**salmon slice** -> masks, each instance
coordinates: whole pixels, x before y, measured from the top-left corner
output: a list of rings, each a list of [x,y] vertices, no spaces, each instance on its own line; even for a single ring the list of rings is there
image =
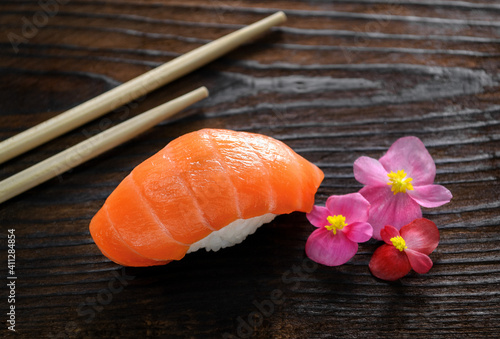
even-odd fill
[[[270,176],[268,175],[269,168],[255,150],[248,142],[247,138],[241,138],[240,134],[214,135],[213,130],[204,130],[210,137],[213,147],[217,149],[221,159],[224,159],[224,164],[228,178],[230,178],[236,192],[242,219],[247,219],[266,214],[274,210],[278,198],[276,192],[273,188]],[[233,151],[238,148],[238,152]]]
[[[208,223],[203,215],[201,210],[197,203],[193,193],[185,180],[181,176],[174,163],[166,156],[158,153],[151,158],[150,164],[156,164],[151,166],[146,166],[138,165],[131,174],[140,193],[158,220],[168,220],[168,222],[161,225],[170,236],[175,240],[183,244],[191,244],[197,239],[204,238],[214,230]],[[155,165],[160,162],[163,165]]]
[[[148,266],[163,265],[167,263],[166,261],[158,261],[146,258],[138,254],[125,244],[117,232],[111,225],[104,206],[103,206],[93,218],[89,228],[94,241],[104,255],[114,262],[124,266]]]
[[[305,174],[314,175],[314,167],[309,166],[309,171],[305,172],[300,170],[296,159],[301,157],[284,144],[268,137],[256,137],[256,135],[250,135],[246,140],[266,165],[267,169],[267,174],[271,186],[270,187],[275,193],[278,198],[278,202],[270,212],[276,214],[290,213],[292,211],[296,211],[309,212],[312,207],[304,204],[303,197],[303,190],[310,194],[311,190],[307,187],[302,187],[303,178]],[[317,187],[312,190],[316,193]]]
[[[129,247],[141,255],[154,260],[180,260],[185,254],[189,246],[174,240],[168,233],[160,220],[156,217],[155,212],[152,208],[145,203],[134,182],[131,174],[126,177],[109,197],[106,203],[108,215],[112,225],[128,247]]]
[[[203,130],[196,133],[190,133],[174,140],[166,147],[162,153],[170,159],[171,163],[175,163],[175,169],[191,191],[196,202],[212,229],[217,230],[225,226],[231,222],[241,217],[238,204],[236,189],[232,183],[222,162],[222,158],[217,149],[212,143],[210,136]]]
[[[214,129],[203,129],[180,137],[172,141],[163,149],[139,165],[122,182],[108,198],[103,207],[91,221],[90,229],[96,243],[106,256],[117,263],[130,266],[148,266],[162,264],[172,260],[180,260],[194,243],[198,249],[202,239],[214,239],[223,244],[232,242],[220,236],[212,236],[221,232],[225,226],[236,227],[241,219],[252,228],[250,234],[265,220],[271,220],[274,215],[297,211],[308,212],[313,208],[315,194],[324,176],[322,171],[283,143],[270,137],[257,134]],[[231,232],[224,231],[224,236],[230,236]],[[254,218],[256,222],[245,222]],[[240,233],[246,229],[237,228]]]

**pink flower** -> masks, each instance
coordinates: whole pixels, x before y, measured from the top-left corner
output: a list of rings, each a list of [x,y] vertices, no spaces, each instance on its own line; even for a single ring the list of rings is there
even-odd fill
[[[358,193],[353,193],[342,196],[330,196],[327,200],[326,207],[314,206],[312,211],[307,214],[307,218],[314,226],[319,227],[308,238],[305,249],[307,256],[314,261],[327,266],[336,266],[344,264],[354,256],[358,249],[358,243],[368,241],[372,236],[373,230],[370,224],[366,222],[368,218],[368,212],[371,204]]]
[[[433,160],[422,142],[416,137],[409,136],[398,139],[383,157],[378,160],[364,156],[357,159],[354,164],[354,173],[356,180],[365,185],[359,192],[368,200],[371,206],[368,222],[372,225],[374,231],[373,238],[381,239],[380,231],[386,225],[391,225],[397,229],[417,218],[422,218],[422,212],[420,206],[431,208],[440,206],[451,201],[452,193],[443,186],[433,184],[436,172],[436,168]]]
[[[373,275],[381,279],[392,281],[403,277],[410,272],[411,269],[420,274],[428,273],[433,264],[428,255],[433,252],[439,242],[439,232],[435,224],[431,221],[424,218],[420,218],[402,227],[400,231],[391,226],[385,226],[380,233],[385,243],[374,252],[369,264],[369,268]]]

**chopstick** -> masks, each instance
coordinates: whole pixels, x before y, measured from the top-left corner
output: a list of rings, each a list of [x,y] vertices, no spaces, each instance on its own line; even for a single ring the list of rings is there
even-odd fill
[[[14,175],[0,182],[0,203],[5,201],[68,170],[136,136],[159,123],[161,121],[175,114],[194,103],[208,96],[208,91],[204,86],[139,115],[111,128],[45,160]]]
[[[212,61],[263,33],[272,27],[286,21],[286,15],[282,12],[278,12],[270,16],[191,51],[164,64],[73,108],[61,114],[14,136],[0,143],[0,164],[71,130],[107,113],[160,87]]]

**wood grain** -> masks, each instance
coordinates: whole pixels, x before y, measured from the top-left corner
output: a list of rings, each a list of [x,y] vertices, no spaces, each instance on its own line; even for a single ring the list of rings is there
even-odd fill
[[[0,180],[165,101],[203,85],[210,90],[211,97],[188,110],[184,118],[161,125],[133,140],[0,206],[1,252],[7,253],[7,229],[15,229],[17,254],[16,321],[17,336],[23,338],[244,338],[386,338],[497,338],[500,327],[500,197],[498,186],[500,171],[500,91],[498,66],[500,59],[500,4],[492,0],[392,1],[388,0],[316,1],[185,0],[111,1],[30,1],[3,1],[0,5],[0,135],[1,141],[205,43],[282,9],[289,18],[287,24],[193,73],[84,126],[0,166]],[[238,246],[213,253],[193,253],[181,261],[161,267],[123,269],[103,257],[88,234],[89,221],[115,187],[133,168],[180,134],[206,127],[223,128],[261,133],[281,139],[327,174],[317,194],[317,204],[323,204],[329,195],[354,192],[362,187],[353,177],[352,164],[361,155],[379,158],[397,138],[413,134],[423,141],[437,164],[436,182],[449,188],[455,196],[449,205],[423,211],[440,228],[441,242],[431,257],[435,265],[426,276],[413,273],[393,284],[372,277],[366,265],[379,242],[361,243],[359,253],[345,265],[334,268],[318,266],[305,259],[304,243],[313,229],[301,212],[279,217]],[[6,263],[0,270],[2,279],[1,314],[7,313]],[[52,7],[42,8],[40,3],[51,3]],[[2,336],[11,335],[4,326]]]

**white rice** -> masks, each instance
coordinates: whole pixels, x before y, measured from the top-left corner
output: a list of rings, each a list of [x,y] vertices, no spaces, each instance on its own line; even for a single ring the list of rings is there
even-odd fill
[[[219,230],[213,232],[206,237],[197,242],[192,244],[186,253],[191,253],[203,248],[207,251],[217,251],[222,248],[229,247],[240,243],[249,235],[254,233],[260,226],[273,220],[276,216],[275,214],[270,213],[248,219],[238,219]]]

